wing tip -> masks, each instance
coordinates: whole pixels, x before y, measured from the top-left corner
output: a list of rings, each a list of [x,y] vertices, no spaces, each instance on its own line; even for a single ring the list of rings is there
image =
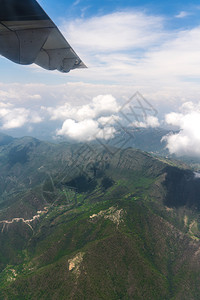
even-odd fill
[[[74,65],[73,69],[80,68],[84,68],[82,69],[89,68],[81,61],[76,65]]]

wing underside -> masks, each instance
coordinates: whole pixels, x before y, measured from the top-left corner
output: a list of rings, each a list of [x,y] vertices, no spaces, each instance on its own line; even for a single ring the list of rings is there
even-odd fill
[[[62,72],[68,72],[72,69],[79,68],[87,68],[66,40],[53,22],[39,5],[36,0],[0,0],[0,54],[13,61],[13,62],[26,65],[34,63],[48,70],[58,70]]]

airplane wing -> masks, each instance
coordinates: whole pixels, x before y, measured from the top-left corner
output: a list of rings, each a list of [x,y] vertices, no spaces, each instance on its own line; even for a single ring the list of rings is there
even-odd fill
[[[78,68],[87,68],[66,40],[53,22],[41,7],[36,0],[0,0],[0,54],[12,61],[19,64],[28,65],[34,63],[48,70],[53,70],[57,69],[61,72],[68,72],[73,69]]]

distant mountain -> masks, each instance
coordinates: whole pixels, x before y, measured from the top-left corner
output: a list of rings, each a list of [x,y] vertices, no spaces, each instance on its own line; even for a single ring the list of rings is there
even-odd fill
[[[120,149],[110,146],[106,148],[102,145],[86,144],[53,144],[26,137],[0,147],[0,166],[1,170],[0,183],[0,299],[159,299],[200,299],[200,293],[200,239],[199,221],[200,203],[200,179],[195,177],[193,171],[184,164],[153,156],[146,152],[130,148]]]
[[[114,129],[116,130],[114,138],[106,140],[102,139],[97,139],[92,142],[95,144],[104,144],[110,146],[126,149],[126,148],[131,147],[156,154],[165,156],[170,154],[166,146],[166,141],[161,141],[163,137],[173,131],[161,128],[143,128],[125,127],[123,128],[119,126]],[[61,142],[67,142],[73,144],[72,140],[68,139],[65,137],[58,137],[54,142],[58,143]]]
[[[6,145],[14,141],[14,138],[10,136],[6,135],[2,133],[0,133],[0,146]]]
[[[144,151],[156,153],[161,155],[165,155],[169,154],[168,150],[166,148],[166,142],[162,141],[161,143],[162,138],[166,135],[171,131],[165,129],[159,128],[133,128],[129,127],[131,128],[118,129],[116,136],[113,140],[111,144],[115,144],[123,136],[123,140],[124,148],[131,147],[139,149]]]

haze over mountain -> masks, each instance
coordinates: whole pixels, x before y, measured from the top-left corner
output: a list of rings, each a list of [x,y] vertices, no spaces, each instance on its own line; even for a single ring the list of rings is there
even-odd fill
[[[198,299],[200,295],[199,281],[200,277],[199,255],[200,241],[199,221],[200,199],[200,180],[187,165],[160,157],[154,157],[147,153],[132,148],[122,149],[110,146],[106,148],[101,145],[87,144],[52,144],[28,137],[15,139],[0,147],[0,165],[1,169],[0,188],[0,293],[1,299],[84,299],[159,299]]]

